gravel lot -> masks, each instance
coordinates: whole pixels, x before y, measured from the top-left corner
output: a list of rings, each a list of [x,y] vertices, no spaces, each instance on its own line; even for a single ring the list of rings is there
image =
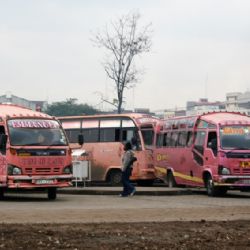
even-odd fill
[[[116,195],[79,195],[59,194],[57,201],[48,201],[45,194],[8,194],[4,201],[0,201],[0,235],[0,248],[7,249],[137,249],[250,249],[250,193],[233,192],[223,198],[210,198],[202,193],[184,195],[158,196],[142,195],[126,198],[121,198]]]

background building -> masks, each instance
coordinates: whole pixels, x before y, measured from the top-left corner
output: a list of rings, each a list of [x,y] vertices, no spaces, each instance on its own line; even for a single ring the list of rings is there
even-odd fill
[[[207,98],[202,98],[198,101],[188,101],[186,105],[186,114],[189,115],[193,115],[200,114],[208,112],[223,110],[225,110],[225,103],[223,102],[218,101],[214,102],[209,102]]]
[[[18,105],[24,107],[29,108],[33,110],[45,111],[47,107],[48,103],[45,101],[35,101],[29,100],[19,97],[16,96],[11,94],[8,94],[0,96],[0,103],[9,103]]]
[[[244,93],[239,92],[235,92],[227,93],[226,96],[226,110],[231,111],[243,112],[249,115],[250,115],[250,92],[248,91]]]

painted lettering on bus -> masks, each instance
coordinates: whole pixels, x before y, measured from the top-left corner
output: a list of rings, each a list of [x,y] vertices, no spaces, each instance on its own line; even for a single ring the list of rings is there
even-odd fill
[[[168,160],[168,156],[165,154],[157,154],[156,159],[157,161],[161,161]]]
[[[59,126],[58,122],[46,120],[11,120],[9,123],[9,125],[15,128],[58,128]]]

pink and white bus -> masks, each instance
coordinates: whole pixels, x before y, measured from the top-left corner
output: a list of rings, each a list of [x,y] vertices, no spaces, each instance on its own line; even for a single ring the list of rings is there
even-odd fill
[[[91,163],[91,181],[103,181],[116,185],[121,183],[121,159],[123,152],[123,144],[128,141],[132,141],[135,154],[138,160],[134,164],[131,180],[135,181],[140,185],[151,185],[155,179],[153,164],[153,150],[152,150],[155,126],[158,119],[149,115],[131,113],[133,114],[121,114],[103,115],[83,116],[57,117],[61,122],[69,140],[71,146],[73,150],[79,147],[78,135],[82,134],[84,138],[84,142],[82,148],[86,153],[85,159],[89,160]]]
[[[154,150],[155,166],[155,172],[157,177],[167,182],[170,187],[177,185],[182,185],[200,187],[205,187],[209,196],[225,195],[229,188],[242,190],[246,190],[250,189],[250,117],[239,113],[225,112],[214,112],[201,115],[188,117],[180,117],[164,120],[159,123],[156,141],[156,149]]]

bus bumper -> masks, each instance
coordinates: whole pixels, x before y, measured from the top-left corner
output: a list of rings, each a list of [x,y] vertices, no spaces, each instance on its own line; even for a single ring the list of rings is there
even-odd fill
[[[10,188],[39,188],[56,187],[60,188],[64,187],[68,187],[72,186],[72,181],[73,175],[54,175],[52,176],[8,176],[7,183],[7,187]]]
[[[217,180],[215,180],[214,185],[219,186],[227,186],[238,187],[242,187],[246,186],[250,187],[250,176],[218,176]]]

